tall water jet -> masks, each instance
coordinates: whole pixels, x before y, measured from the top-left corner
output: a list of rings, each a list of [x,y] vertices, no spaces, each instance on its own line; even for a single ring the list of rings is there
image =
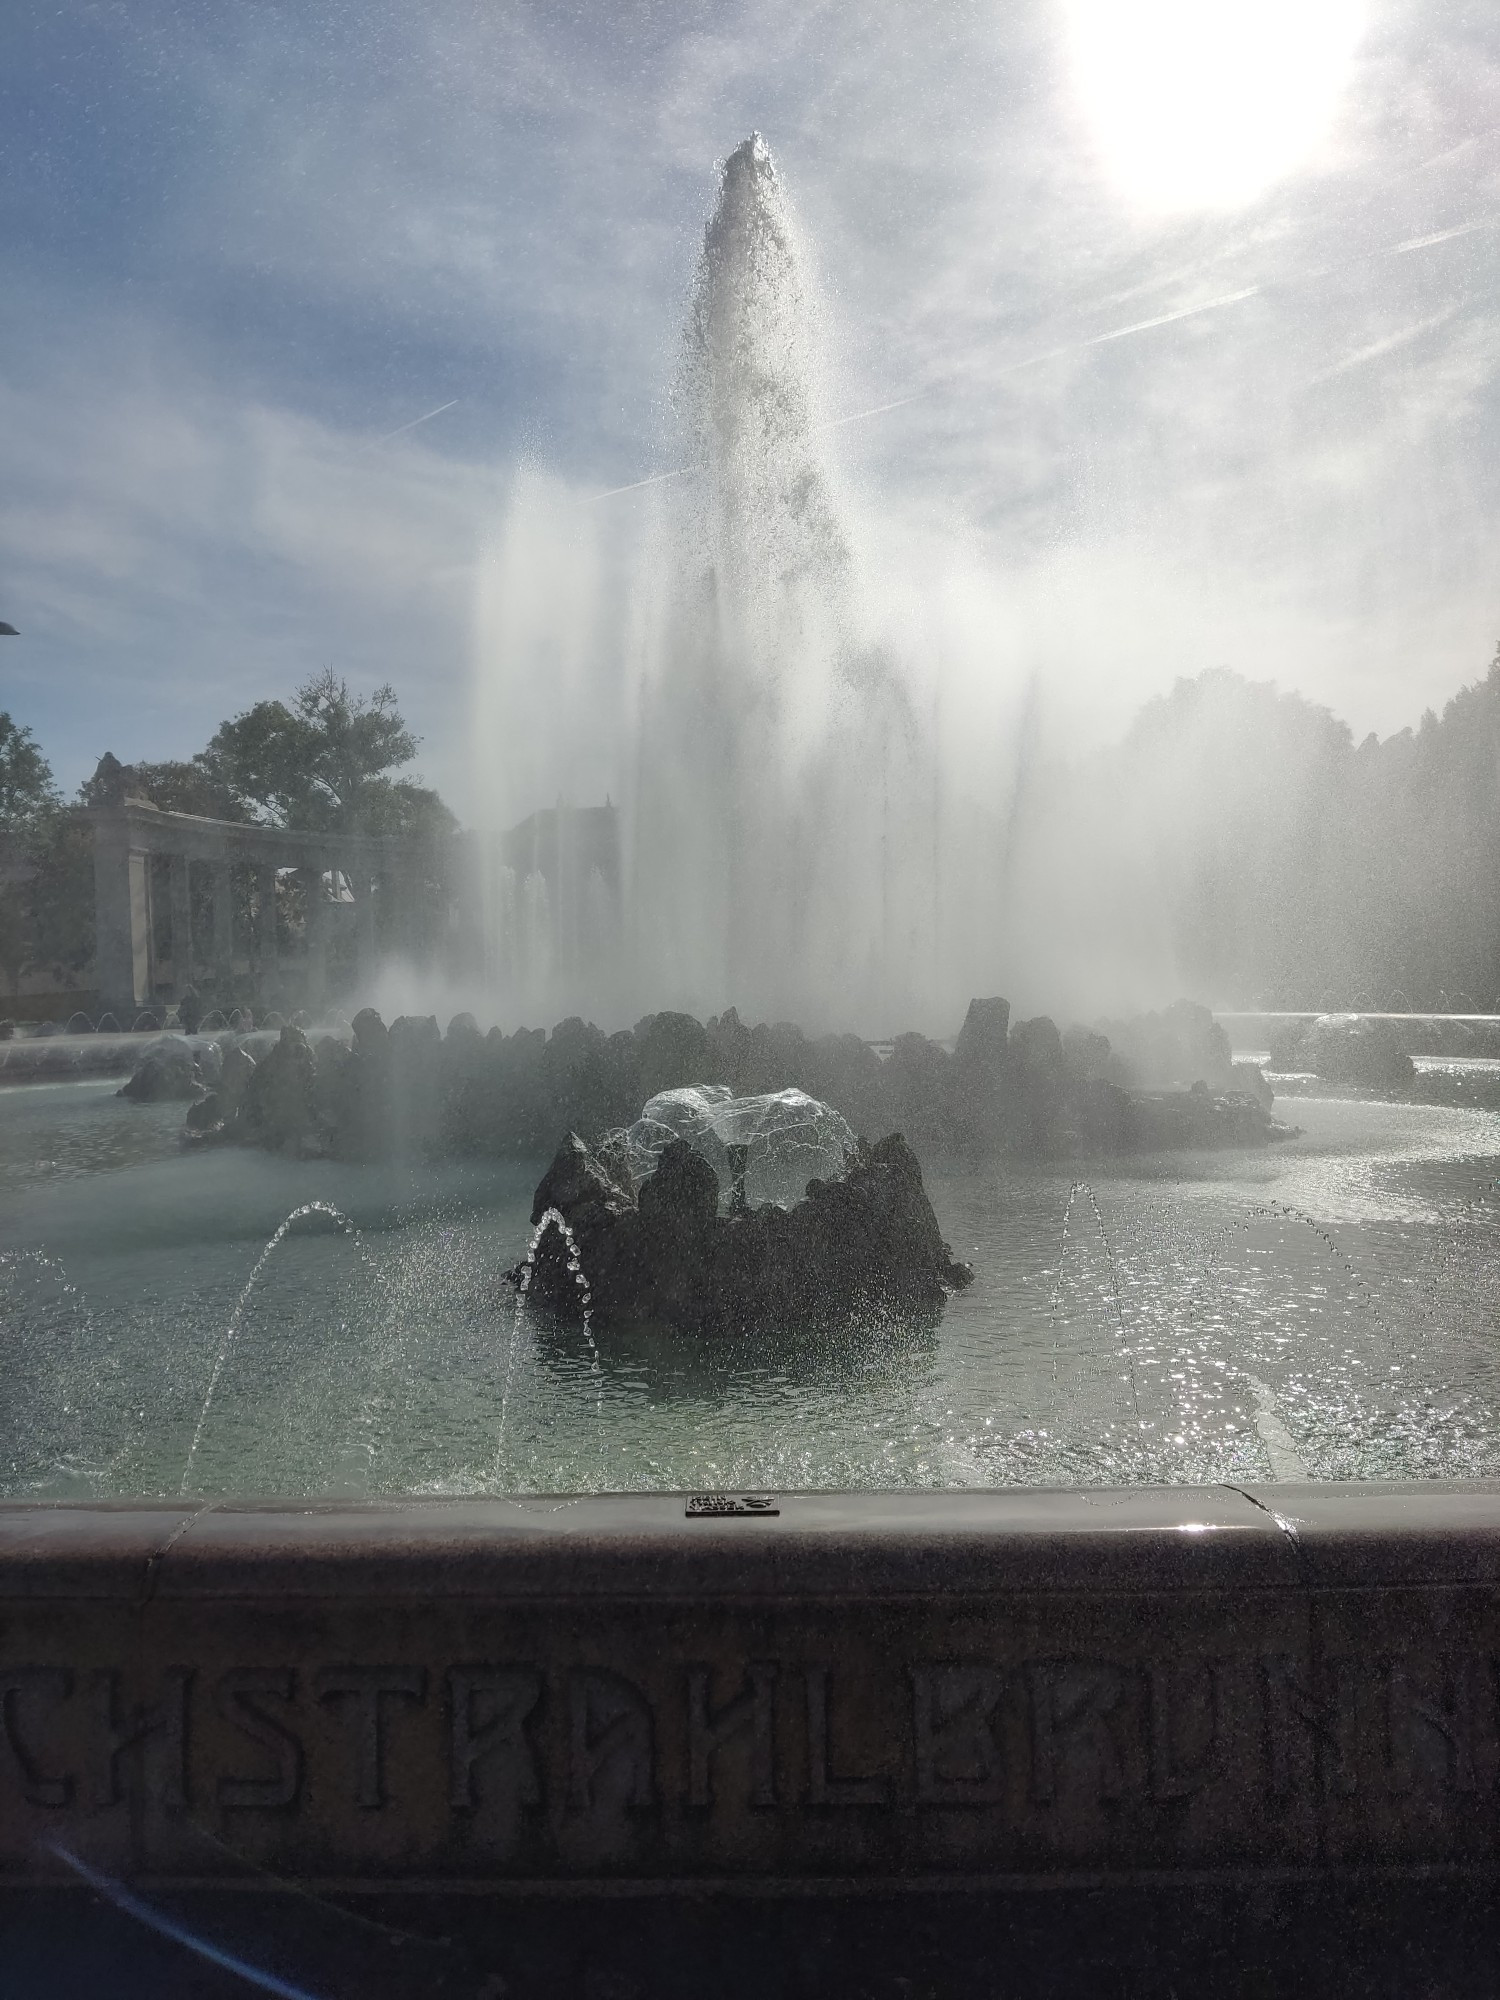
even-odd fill
[[[863,629],[851,539],[825,452],[817,317],[792,215],[765,142],[754,134],[727,159],[696,274],[676,391],[690,473],[678,489],[667,531],[669,585],[643,693],[633,813],[634,909],[641,997],[710,1011],[731,1002],[755,1012],[846,1024],[856,1000],[875,1018],[912,1001],[910,970],[938,949],[932,926],[932,784],[925,741],[898,673]]]
[[[482,585],[479,729],[485,794],[496,802],[486,977],[502,1006],[530,1020],[569,1012],[622,1021],[665,1006],[707,1016],[733,1004],[752,1018],[794,1018],[810,1027],[952,1026],[974,973],[950,964],[957,897],[944,904],[943,875],[960,851],[945,823],[929,696],[912,693],[913,677],[930,670],[881,641],[879,595],[860,568],[859,539],[831,460],[817,292],[790,205],[765,143],[754,134],[725,160],[689,299],[674,378],[676,475],[640,503],[660,510],[631,551],[624,542],[641,524],[568,499],[558,482],[519,472],[505,529]],[[550,885],[511,850],[526,826],[581,796],[620,799],[621,917],[606,906],[594,927],[607,944],[592,952],[548,952],[565,897],[542,909]]]

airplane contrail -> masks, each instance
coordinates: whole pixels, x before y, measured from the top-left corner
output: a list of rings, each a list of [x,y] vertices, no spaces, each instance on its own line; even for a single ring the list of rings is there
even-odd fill
[[[1068,354],[1079,352],[1248,300],[1261,294],[1265,287],[1258,284],[1026,356],[1004,366],[996,372],[1005,376]],[[1425,249],[1495,225],[1495,218],[1481,218],[1392,245],[1370,254],[1377,256],[1393,256]],[[894,411],[936,394],[949,385],[941,384],[830,420],[815,427],[819,432],[839,428]],[[595,502],[632,492],[701,468],[685,466],[591,496]],[[1323,276],[1328,273],[1320,271],[1306,275]]]
[[[392,430],[370,441],[365,448],[372,449],[410,430],[455,406],[460,399],[455,398]]]
[[[670,480],[701,468],[693,466],[670,470],[588,496],[584,504],[591,504]]]
[[[1381,254],[1398,255],[1422,249],[1461,237],[1492,225],[1492,218],[1481,218],[1427,235],[1411,239],[1390,247]]]

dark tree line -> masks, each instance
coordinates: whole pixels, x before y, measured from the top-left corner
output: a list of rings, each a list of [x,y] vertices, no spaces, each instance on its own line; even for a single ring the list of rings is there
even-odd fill
[[[1223,670],[1206,672],[1146,706],[1122,743],[1089,766],[1038,786],[1024,814],[1022,865],[1072,923],[1094,926],[1113,960],[1164,958],[1179,985],[1215,1002],[1288,1007],[1490,1010],[1500,1003],[1500,655],[1485,676],[1411,730],[1360,742],[1326,709]]]

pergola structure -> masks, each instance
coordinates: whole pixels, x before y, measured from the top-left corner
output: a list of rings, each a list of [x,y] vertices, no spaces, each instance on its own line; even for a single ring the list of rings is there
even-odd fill
[[[163,811],[138,798],[126,796],[93,811],[97,989],[111,1001],[143,1006],[167,984],[179,995],[206,973],[227,988],[239,959],[248,961],[259,984],[282,968],[277,932],[277,875],[298,870],[304,886],[305,944],[298,961],[309,1001],[324,996],[334,904],[353,896],[356,963],[362,971],[374,966],[377,932],[417,949],[427,930],[423,883],[432,858],[430,844],[418,840],[273,828]],[[253,873],[251,937],[236,937],[235,869]],[[193,933],[194,871],[201,870],[208,875],[212,916],[206,941]],[[168,947],[160,953],[153,884],[158,857],[166,859]]]

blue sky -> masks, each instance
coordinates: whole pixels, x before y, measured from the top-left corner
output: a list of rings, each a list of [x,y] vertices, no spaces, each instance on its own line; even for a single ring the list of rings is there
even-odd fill
[[[1150,157],[1088,58],[1085,0],[913,8],[802,4],[582,7],[463,4],[26,4],[0,9],[0,612],[23,631],[0,650],[0,703],[32,727],[70,788],[106,748],[123,757],[191,755],[223,717],[329,663],[363,686],[390,678],[425,741],[421,767],[470,814],[484,785],[472,738],[482,571],[528,478],[572,497],[589,534],[628,550],[650,496],[591,497],[676,463],[667,388],[716,163],[754,126],[771,141],[816,266],[829,358],[827,402],[844,490],[897,625],[948,619],[966,675],[1043,686],[1059,731],[1106,733],[1178,674],[1224,663],[1325,699],[1360,730],[1397,728],[1483,670],[1500,630],[1497,264],[1500,16],[1454,3],[1226,7],[1251,72],[1257,36],[1283,35],[1265,74],[1329,76],[1281,160],[1209,158],[1227,121],[1286,110],[1186,65],[1181,82],[1212,114]],[[595,704],[588,781],[607,785],[620,704]],[[1298,39],[1320,6],[1344,8],[1342,53]],[[1140,0],[1146,48],[1173,0]]]

